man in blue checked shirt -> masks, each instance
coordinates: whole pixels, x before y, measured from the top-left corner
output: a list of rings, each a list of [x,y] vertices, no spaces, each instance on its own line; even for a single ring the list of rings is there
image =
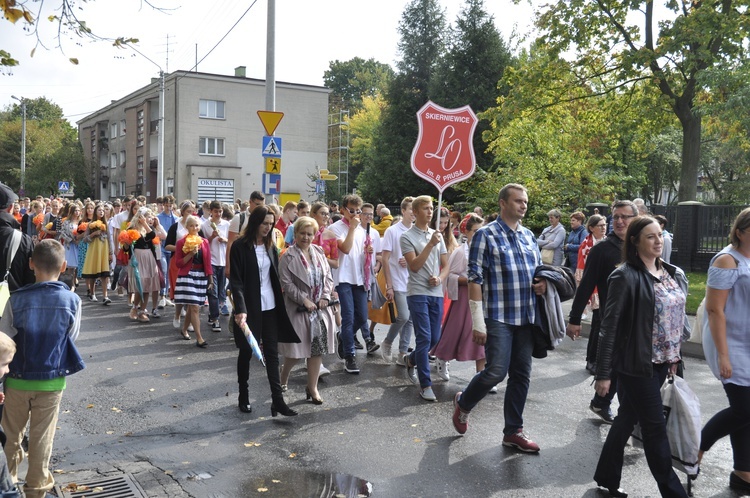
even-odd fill
[[[504,405],[505,420],[503,445],[528,453],[536,453],[540,449],[523,430],[523,412],[529,388],[533,347],[532,326],[534,322],[536,296],[546,293],[546,280],[533,280],[535,269],[542,264],[541,255],[532,232],[520,224],[527,210],[528,198],[526,188],[518,184],[507,184],[499,192],[500,215],[497,220],[479,229],[472,239],[468,261],[469,302],[473,323],[474,342],[485,346],[486,368],[474,376],[465,391],[457,393],[454,399],[453,424],[458,433],[463,434],[467,431],[469,413],[488,393],[491,388],[508,376]]]

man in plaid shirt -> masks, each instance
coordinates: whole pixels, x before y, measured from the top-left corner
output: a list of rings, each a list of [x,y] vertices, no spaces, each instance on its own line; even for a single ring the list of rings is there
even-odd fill
[[[472,239],[468,261],[469,302],[473,323],[474,342],[485,346],[486,368],[474,376],[464,392],[458,392],[454,399],[453,425],[461,435],[467,431],[469,413],[493,387],[508,376],[504,405],[505,423],[503,445],[531,453],[539,452],[539,447],[523,432],[523,412],[529,387],[533,346],[532,327],[534,322],[536,296],[546,293],[546,280],[533,281],[535,269],[542,264],[535,237],[531,231],[521,225],[528,203],[527,190],[519,184],[507,184],[499,192],[500,215],[497,220],[479,229]]]

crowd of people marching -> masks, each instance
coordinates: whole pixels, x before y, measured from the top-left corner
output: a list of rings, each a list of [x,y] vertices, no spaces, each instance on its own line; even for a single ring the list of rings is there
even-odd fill
[[[612,496],[627,496],[620,486],[624,447],[636,423],[640,423],[649,467],[663,496],[687,496],[672,467],[659,390],[666,377],[675,374],[681,361],[680,344],[691,335],[685,314],[686,274],[669,263],[671,236],[640,202],[616,201],[609,216],[572,212],[567,235],[558,210],[548,212],[550,224],[537,238],[522,222],[529,202],[525,187],[509,183],[498,193],[499,212],[485,218],[480,207],[467,214],[434,207],[431,196],[404,197],[396,217],[383,204],[375,206],[353,194],[333,203],[288,202],[282,206],[267,202],[260,191],[232,205],[213,200],[200,204],[167,196],[150,205],[142,196],[106,202],[18,198],[3,185],[0,200],[9,225],[28,236],[20,251],[36,262],[60,246],[59,280],[74,292],[83,283],[88,300],[110,307],[112,292],[129,300],[128,317],[135,322],[170,321],[181,337],[203,350],[210,346],[205,331],[221,332],[220,316],[226,316],[237,347],[238,409],[250,413],[249,365],[253,355],[265,359],[273,416],[298,414],[283,401],[291,371],[302,360],[307,366],[306,399],[317,406],[324,403],[317,380],[330,372],[323,363],[327,354],[337,353],[347,374],[358,374],[357,348],[401,366],[423,400],[434,403],[433,377],[449,382],[451,361],[474,361],[477,375],[453,400],[452,422],[458,434],[467,432],[471,410],[505,378],[503,445],[532,454],[541,450],[524,428],[523,413],[530,383],[532,357],[538,353],[539,329],[549,337],[555,327],[575,340],[579,337],[581,318],[590,315],[592,326],[585,366],[596,380],[590,410],[611,426],[595,474],[595,481]],[[740,491],[750,491],[750,357],[745,300],[750,289],[750,209],[740,213],[731,234],[731,244],[713,261],[708,278],[706,325],[713,351],[709,361],[727,392],[730,407],[717,414],[704,429],[700,458],[720,438],[730,434],[736,465],[729,484]],[[47,488],[50,440],[38,446],[45,472],[27,478],[27,487]],[[39,280],[39,262],[36,275],[14,261],[11,292]],[[575,294],[567,326],[560,317],[559,295],[567,282]],[[6,447],[12,479],[16,480],[18,422],[11,426],[13,445]],[[20,336],[21,330],[6,318],[12,311],[3,314],[0,330]],[[72,347],[81,316],[64,329]],[[379,345],[374,333],[375,323],[389,326]],[[609,408],[615,394],[620,401],[617,416]]]

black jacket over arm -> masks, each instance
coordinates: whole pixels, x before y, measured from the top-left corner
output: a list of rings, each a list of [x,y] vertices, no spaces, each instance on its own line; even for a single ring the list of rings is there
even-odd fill
[[[257,257],[254,248],[249,248],[241,238],[232,244],[230,255],[230,285],[233,301],[234,313],[247,313],[247,323],[254,335],[259,341],[262,328],[261,286]],[[272,267],[270,273],[271,281],[276,305],[275,310],[277,317],[277,341],[285,343],[301,343],[287,314],[283,299],[278,273],[278,266],[279,258],[276,250],[273,246],[267,251]]]

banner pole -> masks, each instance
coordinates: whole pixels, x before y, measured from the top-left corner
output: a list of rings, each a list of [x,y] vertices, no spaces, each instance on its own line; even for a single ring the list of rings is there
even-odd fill
[[[442,233],[441,233],[439,228],[440,224],[440,220],[442,201],[442,190],[439,190],[439,193],[437,211],[436,225],[435,229],[442,237]],[[434,276],[439,276],[440,270],[439,266],[440,262],[440,257],[437,258],[437,264],[435,269]],[[438,254],[440,254],[439,251],[439,245],[438,248]],[[445,241],[442,242],[445,243]]]

